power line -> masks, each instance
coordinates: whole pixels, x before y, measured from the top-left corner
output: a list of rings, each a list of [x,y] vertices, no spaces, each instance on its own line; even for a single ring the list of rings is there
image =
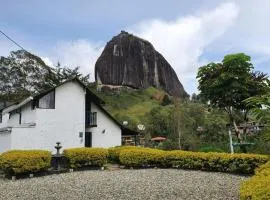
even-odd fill
[[[23,50],[26,51],[23,47],[16,42],[2,31],[0,29],[0,33],[1,33],[9,40],[19,47]]]

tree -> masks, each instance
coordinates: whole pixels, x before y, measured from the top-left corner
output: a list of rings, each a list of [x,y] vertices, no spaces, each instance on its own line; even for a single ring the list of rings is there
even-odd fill
[[[189,149],[190,147],[194,150],[197,143],[198,138],[196,134],[196,129],[197,131],[198,126],[202,126],[204,122],[205,108],[203,104],[191,102],[192,101],[186,101],[182,102],[181,103],[179,99],[174,99],[174,107],[170,110],[169,121],[170,129],[170,133],[169,137],[173,140],[177,140],[179,150],[180,149]]]
[[[268,90],[266,94],[258,96],[254,96],[249,98],[245,100],[245,103],[247,103],[247,105],[251,107],[251,112],[253,116],[259,120],[263,120],[266,123],[270,123],[270,80],[266,80],[265,82],[267,90]]]
[[[55,67],[47,66],[41,58],[23,50],[21,50],[12,52],[8,57],[0,57],[0,102],[16,102],[20,101],[30,95],[44,91],[49,89],[68,79],[76,77],[86,84],[88,84],[89,75],[83,76],[79,71],[79,67],[72,69],[67,67],[63,67],[59,64]]]
[[[209,101],[211,105],[225,110],[229,116],[230,122],[235,129],[235,133],[239,143],[243,142],[240,132],[236,124],[237,124],[235,116],[237,111],[241,111],[243,121],[248,121],[247,115],[250,108],[244,101],[246,99],[252,96],[264,94],[265,92],[265,87],[264,82],[267,78],[265,74],[251,71],[253,70],[253,66],[251,62],[250,56],[243,53],[239,53],[235,54],[226,55],[222,61],[222,63],[210,63],[204,66],[200,67],[198,72],[197,77],[199,84],[198,88],[200,91],[202,96]]]
[[[167,137],[169,133],[168,114],[168,113],[163,110],[162,107],[163,106],[158,106],[156,107],[155,107],[148,113],[144,116],[147,126],[146,125],[147,130],[146,131],[151,133],[151,135],[152,137],[159,136]]]

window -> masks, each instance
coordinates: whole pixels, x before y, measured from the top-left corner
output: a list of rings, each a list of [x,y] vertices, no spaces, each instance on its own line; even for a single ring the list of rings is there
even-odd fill
[[[0,123],[2,123],[2,113],[0,113]]]
[[[53,91],[49,93],[40,98],[38,102],[38,108],[50,109],[54,109],[55,107],[55,91]]]
[[[86,121],[86,126],[89,127],[97,127],[97,112],[94,112],[86,111],[86,119],[85,117]]]

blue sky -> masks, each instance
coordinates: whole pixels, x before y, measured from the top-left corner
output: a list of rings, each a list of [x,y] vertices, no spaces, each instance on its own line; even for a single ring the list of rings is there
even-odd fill
[[[216,62],[222,60],[223,56],[230,53],[244,52],[251,56],[256,69],[270,74],[270,28],[268,24],[270,5],[269,0],[260,0],[256,1],[250,0],[212,0],[140,1],[104,1],[100,0],[84,1],[80,0],[74,1],[61,0],[55,1],[50,0],[44,1],[29,0],[19,1],[11,0],[7,1],[1,0],[0,13],[0,29],[10,36],[31,52],[41,57],[49,64],[61,63],[72,67],[81,66],[82,73],[91,73],[92,80],[94,76],[94,63],[102,51],[107,41],[122,30],[126,30],[150,41],[158,51],[160,51],[173,67],[188,93],[197,92],[196,74],[199,66],[212,61]],[[18,48],[0,35],[0,55],[7,56],[11,50],[15,50]]]

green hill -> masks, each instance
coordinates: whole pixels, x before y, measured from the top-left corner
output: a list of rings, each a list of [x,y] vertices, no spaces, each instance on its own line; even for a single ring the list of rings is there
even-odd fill
[[[166,98],[168,97],[167,93],[162,90],[150,87],[146,89],[139,89],[137,90],[124,88],[119,91],[109,91],[97,92],[96,89],[92,88],[91,89],[94,93],[98,95],[101,99],[105,101],[105,105],[104,106],[106,110],[110,113],[120,122],[124,121],[128,121],[133,124],[137,124],[141,122],[146,113],[150,112],[154,108],[166,104],[165,99],[169,99],[166,101],[170,102],[170,98]],[[167,109],[165,108],[171,106],[169,105],[161,107],[165,110]]]

